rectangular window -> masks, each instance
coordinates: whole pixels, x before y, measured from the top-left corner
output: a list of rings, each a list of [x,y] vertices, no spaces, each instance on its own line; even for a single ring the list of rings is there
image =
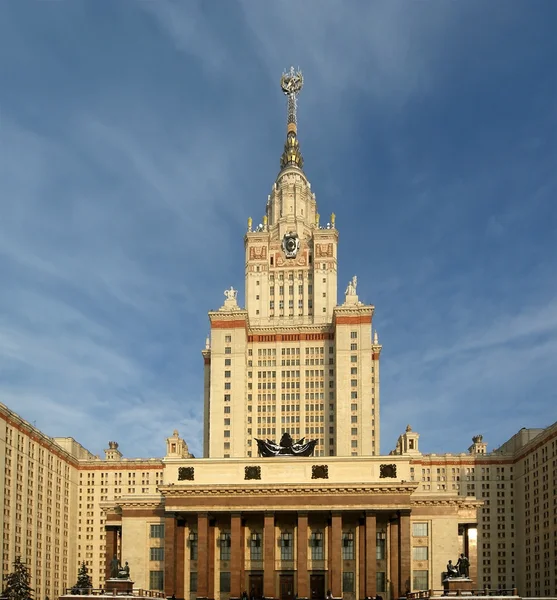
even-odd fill
[[[355,591],[355,587],[354,583],[355,581],[354,572],[343,572],[342,585],[342,591],[348,593]]]
[[[428,535],[428,523],[414,523],[412,524],[412,528],[413,536],[416,537],[427,537]]]
[[[154,547],[150,548],[150,560],[153,561],[160,561],[164,560],[164,548],[162,547]]]
[[[293,541],[292,534],[288,532],[282,532],[279,541],[281,552],[281,561],[289,561],[293,560]]]
[[[190,558],[190,560],[194,561],[198,559],[198,540],[197,533],[193,532],[191,532],[189,536]]]
[[[230,592],[230,572],[220,572],[220,592]]]
[[[220,555],[220,561],[229,561],[231,556],[231,537],[229,532],[222,532],[219,537]]]
[[[229,358],[225,359],[225,366],[231,366],[231,360],[232,359]]]
[[[385,559],[386,555],[386,532],[382,531],[376,533],[376,559],[381,560]]]
[[[428,560],[428,547],[426,546],[420,546],[418,547],[413,547],[413,560],[422,561]]]
[[[351,339],[357,339],[358,335],[357,337],[357,331],[351,331]]]
[[[197,572],[191,572],[190,575],[190,592],[197,592],[197,586],[198,576]]]
[[[232,336],[229,335],[225,336],[225,343],[231,343],[231,337]]]
[[[231,383],[229,382],[225,382],[224,387],[225,390],[230,390],[231,388]]]
[[[357,355],[351,355],[351,361],[352,363],[356,363],[358,359],[357,360]]]
[[[356,351],[357,349],[357,343],[351,343],[350,348],[351,351]]]
[[[262,538],[261,533],[252,533],[250,539],[250,559],[253,561],[259,561],[263,560],[262,549]]]
[[[150,527],[150,538],[164,538],[164,524],[151,524]]]
[[[417,591],[420,590],[428,590],[428,570],[414,570],[413,573],[413,587],[412,589]]]
[[[353,387],[357,387],[358,383],[357,379],[351,379],[351,386]]]
[[[310,537],[311,557],[312,560],[318,561],[324,560],[324,554],[323,533],[320,531],[312,532]]]
[[[357,375],[358,370],[357,367],[351,367],[351,375]]]
[[[163,582],[164,584],[163,577],[163,571],[150,571],[149,578],[149,590],[161,591],[164,589]]]
[[[231,347],[225,347],[225,354],[231,354]]]
[[[386,574],[387,573],[378,571],[377,573],[376,571],[376,591],[379,592],[386,592]]]
[[[355,560],[354,541],[354,536],[353,532],[342,532],[342,560]]]
[[[229,402],[231,398],[231,395],[229,394],[225,394],[224,396],[224,400],[225,402]]]
[[[231,371],[228,370],[224,372],[225,379],[226,378],[230,378],[231,376]]]

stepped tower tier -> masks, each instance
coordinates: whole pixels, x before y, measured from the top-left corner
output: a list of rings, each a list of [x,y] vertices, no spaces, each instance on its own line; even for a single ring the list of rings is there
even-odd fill
[[[373,306],[360,303],[357,293],[357,277],[353,278],[346,289],[344,302],[339,307],[337,296],[337,250],[339,237],[334,212],[325,223],[321,223],[315,195],[304,172],[297,125],[297,98],[303,88],[302,72],[291,69],[282,75],[281,88],[287,98],[286,140],[280,162],[281,168],[268,197],[263,216],[256,226],[249,217],[245,237],[245,309],[238,306],[236,289],[225,290],[225,303],[219,310],[210,312],[211,332],[203,353],[205,368],[205,408],[204,455],[210,457],[249,457],[258,454],[254,437],[278,440],[285,432],[296,438],[318,439],[315,455],[357,456],[379,454],[379,358],[381,347],[372,331]]]

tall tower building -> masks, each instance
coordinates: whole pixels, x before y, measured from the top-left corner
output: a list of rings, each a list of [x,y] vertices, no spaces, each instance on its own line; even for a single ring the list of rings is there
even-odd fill
[[[254,226],[250,216],[244,240],[245,252],[245,309],[237,304],[237,290],[225,290],[225,302],[219,310],[209,312],[211,331],[203,353],[205,368],[204,415],[204,457],[248,457],[258,455],[253,437],[279,439],[286,431],[294,438],[318,439],[315,455],[350,456],[379,454],[379,359],[381,348],[372,327],[374,306],[361,303],[357,294],[357,277],[352,278],[345,291],[342,305],[337,300],[337,253],[339,236],[333,212],[327,224],[321,224],[315,195],[305,174],[297,127],[297,98],[303,86],[302,73],[291,68],[281,78],[281,87],[288,101],[286,139],[280,162],[280,170],[269,194],[261,224]]]

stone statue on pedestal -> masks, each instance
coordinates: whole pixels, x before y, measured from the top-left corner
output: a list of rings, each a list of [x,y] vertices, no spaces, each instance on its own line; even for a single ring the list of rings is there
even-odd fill
[[[118,575],[120,566],[119,561],[116,554],[115,553],[112,559],[111,558],[110,567],[110,577],[113,578],[118,578]]]

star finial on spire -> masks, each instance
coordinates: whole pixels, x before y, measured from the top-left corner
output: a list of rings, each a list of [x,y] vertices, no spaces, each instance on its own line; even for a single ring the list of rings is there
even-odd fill
[[[281,170],[290,165],[303,168],[303,159],[297,138],[297,97],[303,86],[303,75],[299,69],[296,71],[292,66],[289,71],[285,71],[281,78],[281,87],[288,100],[287,109],[287,138],[281,158]]]

